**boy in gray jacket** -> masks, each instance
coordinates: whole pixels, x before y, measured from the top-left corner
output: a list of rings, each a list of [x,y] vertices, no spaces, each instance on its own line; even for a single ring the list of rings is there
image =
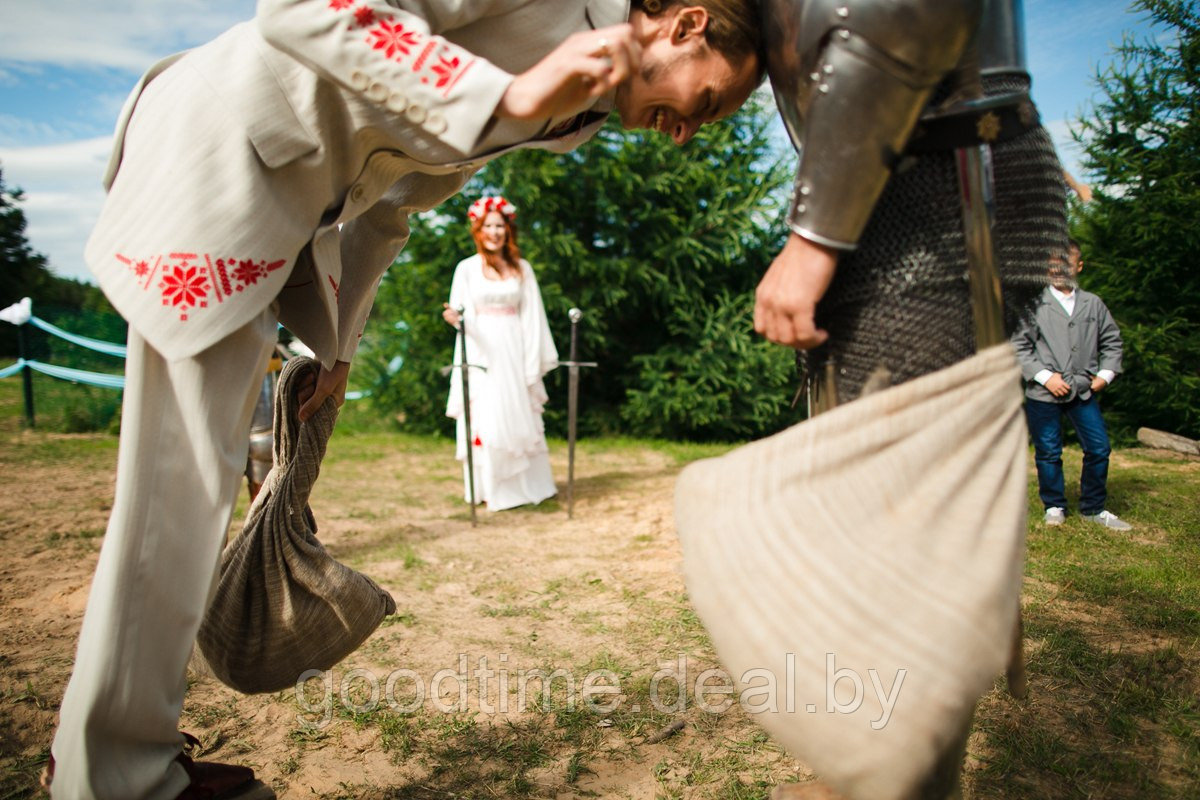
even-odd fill
[[[1084,451],[1081,475],[1080,514],[1086,519],[1116,530],[1128,530],[1133,527],[1105,509],[1107,476],[1111,447],[1096,395],[1110,385],[1122,366],[1122,340],[1117,326],[1105,304],[1094,294],[1078,289],[1075,278],[1083,268],[1078,244],[1071,240],[1066,263],[1059,259],[1051,262],[1051,284],[1044,291],[1033,316],[1018,328],[1012,339],[1026,384],[1026,410],[1028,425],[1034,445],[1040,497],[1045,507],[1045,523],[1052,526],[1064,522],[1066,505],[1061,454],[1063,441],[1062,416],[1070,418]]]

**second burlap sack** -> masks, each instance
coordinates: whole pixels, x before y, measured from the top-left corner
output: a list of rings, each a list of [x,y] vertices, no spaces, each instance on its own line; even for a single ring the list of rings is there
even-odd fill
[[[752,716],[784,747],[850,800],[899,800],[912,797],[938,761],[962,735],[976,702],[1010,660],[1021,586],[1027,501],[1027,442],[1018,367],[1007,342],[949,368],[870,395],[717,458],[691,464],[677,481],[675,510],[689,596]]]

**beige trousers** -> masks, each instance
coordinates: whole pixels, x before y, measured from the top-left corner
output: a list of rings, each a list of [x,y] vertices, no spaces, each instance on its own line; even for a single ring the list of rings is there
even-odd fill
[[[56,763],[52,789],[53,800],[172,800],[188,785],[186,774],[173,760],[182,749],[178,723],[186,687],[186,669],[195,637],[212,589],[247,456],[250,418],[276,334],[275,314],[266,309],[250,323],[193,358],[167,362],[130,326],[114,506],[92,583],[72,675],[64,697],[52,750]]]

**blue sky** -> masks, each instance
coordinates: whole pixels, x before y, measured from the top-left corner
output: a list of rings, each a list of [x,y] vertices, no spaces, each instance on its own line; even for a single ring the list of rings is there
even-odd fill
[[[52,0],[0,0],[0,166],[6,186],[23,188],[30,246],[48,257],[57,275],[92,280],[82,258],[83,247],[103,200],[100,178],[107,160],[113,125],[125,98],[142,71],[159,57],[206,41],[235,22],[252,17],[255,0]],[[1025,0],[1026,41],[1035,99],[1069,169],[1081,176],[1076,148],[1069,142],[1068,121],[1078,116],[1094,93],[1092,76],[1106,62],[1124,30],[1150,36],[1145,18],[1128,13],[1129,0]]]

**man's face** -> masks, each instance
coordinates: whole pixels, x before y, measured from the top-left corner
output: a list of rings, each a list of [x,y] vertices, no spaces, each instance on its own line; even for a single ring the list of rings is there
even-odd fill
[[[1068,251],[1065,259],[1061,255],[1051,258],[1050,263],[1049,275],[1051,284],[1060,291],[1067,292],[1073,289],[1076,285],[1076,277],[1081,269],[1080,252],[1077,248],[1072,247]]]
[[[749,57],[736,64],[694,39],[681,43],[674,43],[666,38],[660,38],[644,49],[640,69],[632,78],[617,89],[615,103],[623,127],[651,129],[669,135],[679,146],[691,139],[701,125],[721,119],[735,112],[756,88],[758,81],[757,59]]]

